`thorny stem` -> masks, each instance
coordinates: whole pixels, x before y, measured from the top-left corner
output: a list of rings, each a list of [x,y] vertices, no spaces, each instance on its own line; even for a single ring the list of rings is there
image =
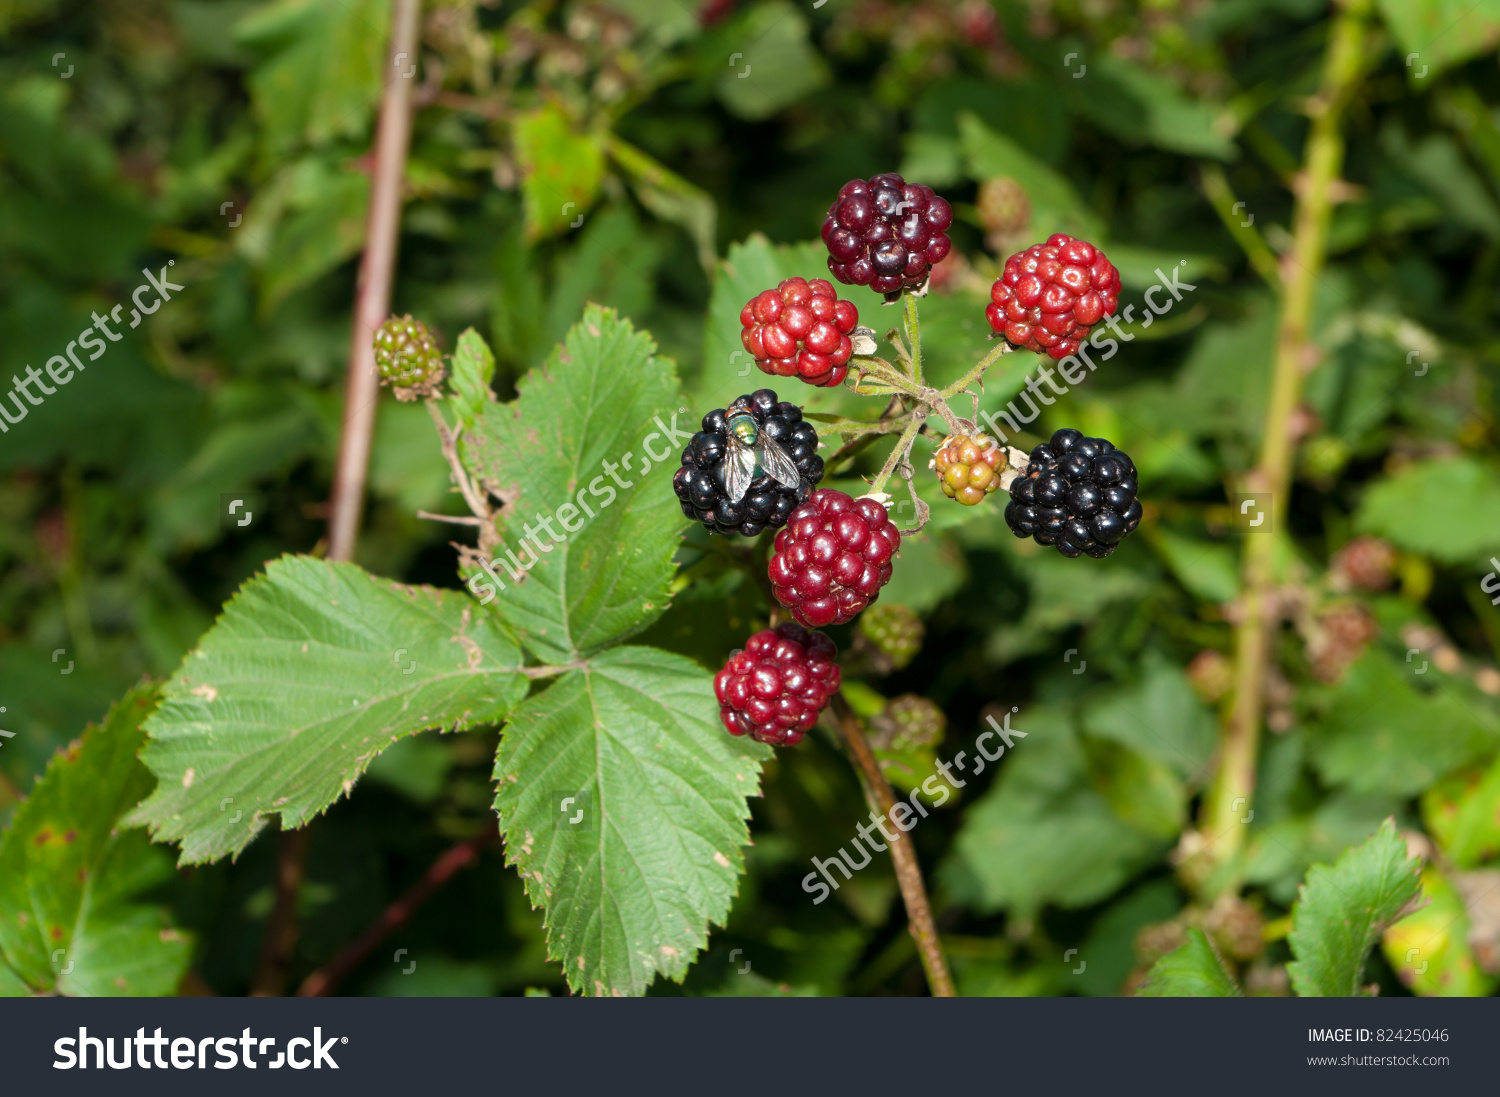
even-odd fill
[[[888,844],[908,918],[910,932],[915,940],[932,995],[936,997],[956,997],[956,990],[944,956],[917,858],[908,833]],[[857,765],[867,794],[882,815],[889,818],[896,801],[892,790],[861,729],[859,722],[840,691],[832,696],[832,707],[835,719]]]
[[[1269,663],[1270,636],[1274,617],[1274,563],[1279,534],[1286,515],[1295,445],[1291,424],[1309,364],[1308,324],[1316,285],[1325,260],[1334,189],[1342,166],[1345,148],[1339,128],[1344,110],[1374,55],[1365,39],[1365,19],[1371,0],[1345,0],[1334,20],[1322,86],[1312,105],[1313,117],[1305,154],[1305,184],[1297,194],[1292,250],[1284,257],[1281,279],[1283,294],[1273,377],[1260,462],[1245,479],[1245,491],[1270,493],[1269,533],[1245,537],[1242,610],[1235,637],[1236,670],[1233,703],[1222,736],[1217,772],[1199,818],[1202,833],[1215,836],[1211,855],[1218,864],[1230,864],[1241,849],[1254,790],[1264,689]],[[1213,885],[1226,888],[1236,883],[1216,873]]]
[[[903,300],[903,317],[906,340],[910,348],[910,360],[912,377],[920,385],[925,384],[920,341],[920,325],[916,297],[908,293]]]
[[[359,529],[378,395],[373,335],[386,318],[394,275],[403,197],[402,191],[411,127],[413,81],[403,78],[394,58],[417,56],[421,0],[397,0],[393,6],[384,92],[377,123],[365,246],[358,277],[352,321],[342,426],[330,503],[327,558],[336,561],[352,561]],[[298,936],[296,897],[302,879],[307,842],[306,829],[282,832],[277,860],[275,902],[265,930],[259,964],[251,983],[251,994],[278,996],[284,991]]]
[[[871,483],[869,493],[874,494],[883,491],[887,482],[909,453],[913,440],[925,421],[925,417],[915,413],[908,422],[881,471]]]

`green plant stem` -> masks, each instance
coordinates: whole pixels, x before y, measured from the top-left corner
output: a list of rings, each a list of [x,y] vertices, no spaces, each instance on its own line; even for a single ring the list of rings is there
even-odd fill
[[[950,399],[964,391],[971,385],[980,379],[988,368],[1001,357],[1012,352],[1014,348],[1007,342],[1002,340],[983,358],[959,380],[938,392],[939,398],[943,400]]]
[[[1300,399],[1307,362],[1309,319],[1318,278],[1324,264],[1333,188],[1342,167],[1345,148],[1340,131],[1341,116],[1372,55],[1365,41],[1365,18],[1371,0],[1346,0],[1334,19],[1322,85],[1311,105],[1312,124],[1307,143],[1303,184],[1297,199],[1292,249],[1285,259],[1281,280],[1283,291],[1273,378],[1259,465],[1245,478],[1246,491],[1270,493],[1270,532],[1245,537],[1241,618],[1236,626],[1234,699],[1221,738],[1217,770],[1199,818],[1214,863],[1232,863],[1242,847],[1255,784],[1264,687],[1269,663],[1276,549],[1286,515],[1295,452],[1290,419]],[[1229,886],[1232,882],[1215,874],[1215,886]]]
[[[871,494],[881,492],[908,452],[916,435],[925,421],[925,416],[921,415],[920,407],[906,425],[881,471],[871,484],[869,490]]]
[[[933,997],[955,997],[956,990],[944,955],[911,838],[907,834],[888,844],[909,921],[909,930],[916,943]],[[888,818],[895,804],[895,796],[861,729],[858,719],[841,693],[836,691],[832,699],[832,707],[836,722],[854,758],[868,797],[880,813]]]
[[[1233,239],[1241,248],[1252,266],[1273,290],[1280,288],[1280,276],[1275,255],[1252,223],[1246,225],[1234,208],[1239,204],[1224,172],[1219,166],[1205,164],[1200,169],[1201,183],[1206,196]]]
[[[911,378],[919,385],[925,385],[920,339],[920,325],[917,298],[911,294],[906,294],[903,299],[903,317],[906,340],[910,348]]]

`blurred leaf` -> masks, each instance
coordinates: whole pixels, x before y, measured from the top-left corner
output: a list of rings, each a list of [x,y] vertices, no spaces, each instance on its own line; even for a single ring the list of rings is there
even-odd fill
[[[1177,949],[1158,960],[1135,993],[1137,997],[1241,997],[1242,993],[1234,979],[1226,969],[1222,960],[1200,928],[1188,928],[1186,942]]]
[[[1066,177],[1034,157],[1013,140],[989,128],[975,114],[964,112],[958,116],[959,134],[970,176],[977,181],[1002,176],[1014,178],[1026,191],[1032,207],[1031,235],[1043,237],[1060,231],[1100,241],[1104,237],[1103,226],[1094,213],[1085,206]]]
[[[828,83],[830,70],[808,39],[808,26],[802,11],[785,0],[769,0],[751,7],[715,33],[714,42],[719,48],[706,51],[707,57],[729,59],[714,82],[716,94],[730,113],[747,120],[763,120]]]
[[[518,867],[533,903],[547,908],[548,956],[560,963],[574,991],[599,995],[643,993],[658,972],[680,982],[707,939],[708,925],[725,921],[744,864],[741,848],[749,842],[747,797],[759,793],[759,766],[772,753],[763,745],[726,735],[719,720],[709,673],[683,658],[646,648],[624,647],[601,654],[522,704],[511,716],[497,755],[494,776],[499,785],[495,806],[507,837],[507,862]],[[562,796],[576,796],[586,815],[575,828],[557,811]]]
[[[1239,570],[1236,555],[1231,545],[1177,535],[1164,528],[1158,527],[1148,531],[1154,546],[1166,560],[1173,573],[1188,591],[1197,597],[1218,604],[1230,602],[1239,594]]]
[[[370,780],[393,788],[414,801],[425,803],[432,801],[442,792],[449,772],[455,763],[454,755],[447,742],[427,737],[411,736],[399,740],[372,760],[366,772]]]
[[[1500,544],[1500,474],[1473,456],[1466,456],[1417,462],[1386,478],[1372,483],[1364,494],[1354,523],[1360,531],[1377,534],[1404,549],[1430,556],[1444,564],[1479,563]]]
[[[1313,863],[1332,861],[1347,849],[1363,841],[1378,829],[1381,822],[1394,811],[1401,810],[1401,802],[1393,797],[1358,796],[1347,793],[1336,793],[1323,801],[1309,814],[1282,819],[1264,827],[1260,822],[1261,809],[1257,807],[1257,818],[1247,823],[1250,833],[1246,851],[1244,874],[1246,882],[1263,886],[1276,902],[1289,906],[1307,869]]]
[[[580,221],[596,199],[604,172],[604,154],[601,140],[594,134],[575,134],[567,116],[558,108],[549,104],[522,116],[514,122],[514,153],[521,176],[527,238],[532,241],[564,231]]]
[[[1315,865],[1309,870],[1293,912],[1289,943],[1296,959],[1287,966],[1293,988],[1299,996],[1363,997],[1363,969],[1368,953],[1384,931],[1420,895],[1419,862],[1409,857],[1405,841],[1397,835],[1393,821],[1388,819],[1364,844],[1343,854],[1333,866]]]
[[[708,193],[690,183],[638,149],[611,134],[608,145],[610,154],[631,178],[636,193],[643,206],[659,217],[684,229],[697,245],[700,261],[711,277],[717,265],[716,246],[716,206]]]
[[[999,775],[987,793],[970,808],[955,843],[953,858],[943,869],[951,883],[960,864],[978,888],[971,901],[981,912],[1008,910],[1017,916],[1030,916],[1046,903],[1081,908],[1110,894],[1162,849],[1162,841],[1121,821],[1088,782],[1085,754],[1067,717],[1057,710],[1035,709],[1016,718],[1012,727],[1028,734],[1007,752]]]
[[[1452,136],[1445,134],[1430,134],[1413,146],[1399,126],[1391,125],[1381,132],[1381,142],[1390,161],[1416,180],[1441,201],[1453,219],[1493,240],[1500,239],[1500,212],[1479,176],[1469,165]],[[1494,5],[1500,17],[1500,0]]]
[[[551,296],[545,312],[547,337],[554,342],[562,340],[590,302],[614,308],[627,320],[642,317],[652,305],[655,290],[653,274],[658,266],[659,242],[646,233],[631,209],[619,206],[606,208],[591,216],[573,249],[558,261]]]
[[[0,841],[0,971],[8,966],[35,992],[90,996],[159,996],[172,994],[191,960],[191,943],[153,907],[139,903],[135,897],[172,877],[170,862],[163,852],[149,846],[143,833],[119,831],[121,815],[152,788],[152,776],[135,757],[144,737],[140,724],[159,700],[155,686],[140,686],[112,707],[101,724],[87,727],[81,740],[54,757]]]
[[[931,532],[904,538],[890,580],[880,593],[883,599],[908,606],[919,614],[928,613],[949,596],[962,587],[968,576],[968,567],[964,556],[950,538]],[[910,520],[910,509],[908,505],[905,518],[897,517],[898,523]]]
[[[991,130],[1006,135],[1042,161],[1054,165],[1060,161],[1069,144],[1069,119],[1062,99],[1053,88],[1037,81],[1014,79],[997,80],[957,74],[931,84],[918,97],[912,107],[912,126],[908,132],[913,141],[957,137],[960,114],[970,111]],[[935,187],[941,186],[933,179],[915,175],[922,182]]]
[[[398,966],[384,975],[370,992],[373,996],[392,997],[476,998],[493,996],[496,989],[496,976],[485,964],[476,962],[460,962],[441,955],[429,955],[424,952],[416,952],[402,959],[405,964],[414,965],[408,973],[404,967]]]
[[[1399,664],[1381,649],[1372,647],[1351,666],[1333,693],[1331,706],[1312,734],[1309,753],[1314,766],[1325,781],[1364,793],[1416,794],[1442,776],[1493,749],[1500,740],[1500,723],[1492,713],[1475,707],[1451,687],[1443,686],[1428,694],[1416,689],[1415,666]]]
[[[1494,991],[1497,980],[1481,971],[1467,939],[1471,924],[1462,898],[1437,868],[1429,867],[1421,872],[1422,895],[1426,905],[1387,928],[1383,936],[1383,951],[1392,969],[1404,984],[1420,996],[1465,997],[1486,997]]]
[[[463,457],[478,478],[516,496],[499,524],[501,537],[516,540],[522,555],[502,543],[492,571],[506,584],[493,607],[515,628],[526,647],[542,659],[564,662],[612,643],[646,626],[665,610],[684,518],[668,482],[686,439],[668,436],[680,405],[677,379],[671,362],[654,356],[655,344],[612,311],[591,305],[544,365],[519,380],[517,401],[485,405],[474,434],[463,439]],[[542,536],[543,522],[563,527]],[[676,428],[686,434],[692,423]]]
[[[1081,78],[1062,83],[1073,106],[1090,119],[1128,144],[1147,144],[1192,156],[1207,156],[1229,161],[1238,157],[1235,145],[1223,131],[1213,110],[1200,98],[1189,98],[1170,81],[1124,59],[1103,52],[1086,56],[1087,70]]]
[[[181,863],[194,864],[239,854],[264,827],[270,814],[280,814],[284,829],[302,826],[348,792],[376,754],[403,736],[433,727],[459,728],[498,721],[526,691],[518,647],[497,620],[460,592],[411,587],[371,576],[354,565],[287,556],[272,562],[240,591],[163,691],[163,704],[147,723],[150,739],[141,756],[161,783],[130,815],[129,825],[149,824],[156,840],[182,842]]]
[[[1409,81],[1430,80],[1443,70],[1478,55],[1491,51],[1500,37],[1500,2],[1491,0],[1378,0],[1379,9],[1404,53],[1417,55],[1407,59],[1407,74]]]
[[[1182,829],[1187,817],[1187,792],[1173,769],[1157,758],[1110,740],[1084,737],[1083,741],[1091,783],[1121,820],[1147,834],[1164,839],[1172,838]]]
[[[1182,907],[1182,900],[1175,885],[1168,879],[1157,879],[1141,885],[1123,897],[1114,901],[1095,921],[1079,950],[1079,956],[1087,961],[1087,968],[1078,975],[1077,982],[1084,993],[1096,996],[1117,996],[1135,965],[1134,941],[1137,933],[1145,926],[1170,920]]]
[[[1217,742],[1216,721],[1197,696],[1179,667],[1156,653],[1150,651],[1142,661],[1141,681],[1085,708],[1081,724],[1089,734],[1113,740],[1169,765],[1178,775],[1197,785],[1205,776]]]
[[[449,467],[433,439],[433,424],[424,404],[385,401],[379,409],[370,459],[369,479],[371,490],[394,501],[404,514],[412,516],[420,509],[437,512],[451,511],[458,507],[457,496],[449,494],[452,483]]]
[[[1456,867],[1473,868],[1500,855],[1500,759],[1483,771],[1455,774],[1426,789],[1421,800],[1423,820],[1426,828]]]
[[[301,144],[320,145],[336,138],[358,138],[364,134],[383,86],[388,5],[381,0],[277,0],[254,12],[237,27],[236,41],[267,56],[248,77],[251,99],[263,133],[265,159],[287,155]]]

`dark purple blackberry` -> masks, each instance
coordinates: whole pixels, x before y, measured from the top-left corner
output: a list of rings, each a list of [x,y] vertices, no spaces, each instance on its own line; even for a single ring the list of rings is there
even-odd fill
[[[740,397],[726,409],[717,409],[702,417],[702,430],[694,435],[682,453],[681,466],[674,475],[673,485],[685,516],[702,522],[710,532],[756,536],[765,528],[782,528],[795,507],[807,500],[824,473],[823,460],[816,452],[819,443],[815,427],[803,420],[800,406],[778,400],[775,391],[763,389]],[[730,501],[725,484],[725,463],[729,452],[728,423],[730,411],[744,408],[755,420],[760,435],[779,447],[801,474],[797,488],[783,486],[757,463],[755,474],[741,500]]]
[[[1049,442],[1033,448],[1027,469],[1012,482],[1004,519],[1013,533],[1020,538],[1031,536],[1038,544],[1052,545],[1064,556],[1074,558],[1084,554],[1098,559],[1112,554],[1121,539],[1136,529],[1142,514],[1135,467],[1129,457],[1105,439],[1087,437],[1073,428],[1056,431]]]
[[[954,218],[949,203],[922,184],[909,184],[897,173],[884,173],[865,180],[851,180],[842,187],[822,226],[822,238],[829,252],[829,271],[842,283],[868,286],[878,292],[889,294],[922,285],[931,266],[948,256],[952,243],[946,233]]]

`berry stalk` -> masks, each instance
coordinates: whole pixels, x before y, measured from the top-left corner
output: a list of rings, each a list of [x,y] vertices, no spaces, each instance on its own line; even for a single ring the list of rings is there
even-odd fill
[[[1245,478],[1244,491],[1270,493],[1271,535],[1246,537],[1243,562],[1243,611],[1236,629],[1234,701],[1221,740],[1217,771],[1199,821],[1216,864],[1230,864],[1241,850],[1255,785],[1263,696],[1270,657],[1275,551],[1287,511],[1295,444],[1290,422],[1301,397],[1307,361],[1309,320],[1317,282],[1326,258],[1333,186],[1343,166],[1345,147],[1340,128],[1343,112],[1376,51],[1367,48],[1365,22],[1371,0],[1345,0],[1334,23],[1322,85],[1310,105],[1312,121],[1296,208],[1292,251],[1283,260],[1283,294],[1275,363],[1260,462]],[[1231,882],[1215,879],[1220,888]]]
[[[915,940],[932,995],[936,997],[956,997],[956,990],[945,958],[918,862],[909,834],[888,844],[909,922],[909,930]],[[832,708],[840,731],[848,744],[860,772],[867,797],[881,814],[888,817],[895,803],[895,796],[860,727],[858,720],[840,691],[832,696]]]

